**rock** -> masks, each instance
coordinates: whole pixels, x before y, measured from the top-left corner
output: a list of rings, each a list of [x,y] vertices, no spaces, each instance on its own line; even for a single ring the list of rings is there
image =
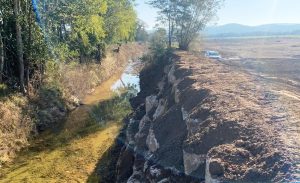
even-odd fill
[[[123,148],[120,154],[118,163],[117,168],[117,181],[120,182],[127,180],[132,174],[133,173],[133,169],[132,169],[134,162],[134,156],[132,150],[128,148],[124,147]]]
[[[201,155],[189,153],[184,150],[183,149],[183,154],[184,166],[185,172],[187,175],[191,175],[191,173],[192,173],[198,168],[200,164],[204,164],[206,159],[206,154],[199,154]]]
[[[146,105],[145,103],[146,107],[146,114],[147,114],[155,107],[157,107],[158,103],[157,96],[153,95],[146,97]]]
[[[209,165],[209,171],[211,175],[212,176],[214,176],[212,177],[216,176],[218,177],[223,175],[224,173],[224,168],[221,162],[219,161],[221,160],[212,160]]]
[[[157,119],[159,117],[164,113],[165,109],[165,100],[164,99],[160,99],[159,102],[159,104],[153,116],[153,120]]]
[[[154,130],[150,128],[149,131],[149,132],[146,142],[148,147],[151,152],[153,152],[157,151],[157,150],[159,147],[159,143],[158,143],[154,133],[153,131]]]
[[[246,172],[245,177],[244,175],[244,180],[250,182],[256,181],[256,182],[260,181],[264,181],[268,180],[266,176],[265,176],[263,171],[258,169],[259,168],[255,168],[256,167],[252,168],[249,168]]]
[[[70,99],[74,104],[74,105],[78,107],[79,106],[81,105],[81,101],[75,96],[72,95],[70,98]]]

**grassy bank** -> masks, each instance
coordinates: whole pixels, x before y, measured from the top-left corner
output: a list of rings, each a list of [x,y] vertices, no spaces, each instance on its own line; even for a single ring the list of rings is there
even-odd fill
[[[22,148],[27,147],[30,143],[31,139],[35,137],[39,132],[55,128],[60,128],[60,124],[68,113],[80,105],[81,101],[85,96],[93,91],[95,87],[101,84],[113,75],[122,71],[128,60],[132,58],[136,58],[142,54],[145,50],[145,46],[133,43],[122,46],[118,52],[114,52],[112,46],[108,51],[107,57],[99,64],[89,64],[81,65],[77,63],[70,63],[58,64],[54,62],[49,62],[46,71],[46,76],[43,82],[43,86],[35,92],[31,92],[28,97],[15,93],[7,94],[5,86],[0,88],[0,148],[0,166],[11,161]]]
[[[122,120],[132,111],[129,102],[129,98],[132,92],[126,88],[117,94],[110,91],[111,85],[115,82],[118,77],[112,77],[100,85],[95,92],[84,99],[87,104],[71,112],[69,116],[64,123],[64,125],[55,132],[45,132],[25,151],[19,154],[18,158],[11,164],[3,167],[0,178],[0,182],[42,182],[46,180],[49,182],[87,182],[97,164],[115,142],[123,125]]]

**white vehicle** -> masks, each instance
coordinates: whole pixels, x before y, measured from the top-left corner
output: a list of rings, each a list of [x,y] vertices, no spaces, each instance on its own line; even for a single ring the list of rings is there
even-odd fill
[[[213,59],[217,59],[218,60],[222,59],[221,54],[220,56],[219,52],[215,51],[206,51],[205,53],[205,57]]]

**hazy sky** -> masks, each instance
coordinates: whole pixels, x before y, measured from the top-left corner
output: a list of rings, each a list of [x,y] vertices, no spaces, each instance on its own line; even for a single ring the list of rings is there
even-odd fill
[[[300,23],[300,0],[225,0],[224,4],[218,13],[218,17],[213,23],[221,25],[229,23],[238,23],[248,25],[258,25],[272,23]],[[136,0],[137,7],[136,8],[140,19],[146,22],[150,30],[155,24],[157,14],[155,9],[146,4],[147,0]]]

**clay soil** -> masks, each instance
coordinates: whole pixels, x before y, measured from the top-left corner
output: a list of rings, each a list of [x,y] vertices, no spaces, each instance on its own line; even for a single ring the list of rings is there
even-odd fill
[[[236,97],[240,98],[243,106],[251,106],[261,112],[265,117],[260,120],[256,120],[277,138],[275,146],[281,151],[286,153],[287,157],[291,158],[292,168],[291,173],[294,180],[300,181],[300,38],[262,38],[260,39],[244,39],[222,40],[206,40],[202,46],[203,50],[218,50],[223,56],[223,61],[211,61],[212,63],[220,65],[226,69],[223,74],[211,76],[211,80],[217,80],[222,81],[226,78],[229,81],[217,84],[218,90],[229,91]],[[230,77],[222,77],[221,80],[217,78],[223,75],[230,75]],[[235,83],[230,86],[229,83]]]

